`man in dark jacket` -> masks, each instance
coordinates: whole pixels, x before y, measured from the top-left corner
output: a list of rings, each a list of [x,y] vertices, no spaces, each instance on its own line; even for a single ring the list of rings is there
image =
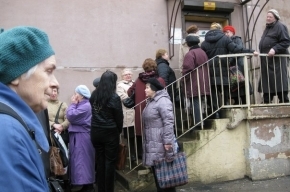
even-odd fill
[[[288,49],[290,42],[289,33],[287,27],[279,21],[280,17],[279,13],[274,9],[270,9],[267,14],[266,27],[264,31],[259,44],[259,48],[261,53],[267,53],[269,57],[261,57],[261,77],[258,90],[259,92],[263,92],[264,103],[270,103],[275,95],[277,95],[280,103],[284,103],[289,102],[288,93],[287,68],[287,64],[288,62],[286,57],[274,57],[275,54],[289,54]],[[269,78],[274,78],[274,80],[269,80]]]
[[[172,68],[169,65],[169,61],[168,63],[169,57],[167,51],[164,49],[160,49],[156,51],[156,59],[158,75],[165,81],[165,85],[167,86],[174,82],[175,80],[176,82],[176,77],[174,72]],[[172,102],[176,96],[177,95],[174,95],[176,88],[176,83],[174,83],[174,84],[168,87],[167,87],[167,91],[171,99]]]
[[[217,97],[218,99],[218,92],[223,93],[223,104],[227,104],[229,97],[229,71],[228,73],[229,68],[229,64],[226,58],[219,58],[214,56],[223,55],[231,53],[252,53],[255,55],[259,54],[257,52],[251,49],[246,49],[241,46],[236,44],[228,37],[222,32],[222,28],[220,24],[216,23],[212,23],[210,30],[206,33],[205,37],[205,41],[201,44],[201,48],[205,51],[207,55],[210,60],[209,62],[211,89],[212,98],[213,112],[216,111],[215,118],[221,118],[217,111],[219,107]],[[219,61],[221,64],[220,66]]]

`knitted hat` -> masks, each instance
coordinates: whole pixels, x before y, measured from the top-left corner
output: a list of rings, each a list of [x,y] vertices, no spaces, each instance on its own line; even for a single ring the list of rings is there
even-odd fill
[[[33,67],[51,56],[55,54],[51,46],[50,46],[47,34],[40,30],[36,28],[32,27],[15,27],[0,34],[0,54],[1,52],[0,61],[0,82],[7,84],[23,74]]]
[[[211,30],[217,29],[221,30],[222,28],[220,24],[215,22],[211,24],[210,29]]]
[[[273,9],[271,9],[267,12],[270,13],[268,12],[272,13],[277,20],[281,19],[281,18],[277,10]]]
[[[149,80],[146,82],[150,84],[150,88],[154,91],[158,91],[164,89],[163,85],[161,85],[159,81],[155,78],[149,78],[151,79],[147,79]]]
[[[193,33],[195,33],[199,30],[197,26],[196,25],[192,25],[188,27],[186,31],[188,34]]]
[[[225,26],[223,29],[223,32],[226,32],[227,30],[231,31],[235,36],[235,28],[233,26],[227,25],[229,26]]]
[[[194,45],[196,45],[200,43],[199,37],[197,36],[189,36],[191,35],[187,36],[185,40],[188,46],[191,47]]]
[[[82,85],[80,85],[76,87],[75,92],[76,92],[88,99],[92,96],[91,95],[90,90],[86,87],[88,86]]]
[[[101,78],[99,77],[97,78],[93,81],[94,88],[95,86],[97,88]]]

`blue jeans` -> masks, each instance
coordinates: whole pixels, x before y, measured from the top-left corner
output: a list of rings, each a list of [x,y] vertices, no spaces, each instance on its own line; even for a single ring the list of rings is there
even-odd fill
[[[119,132],[117,128],[96,128],[92,127],[91,130],[91,139],[92,143],[96,150],[97,168],[97,178],[98,192],[114,192],[115,170],[115,165],[118,157],[119,141]]]

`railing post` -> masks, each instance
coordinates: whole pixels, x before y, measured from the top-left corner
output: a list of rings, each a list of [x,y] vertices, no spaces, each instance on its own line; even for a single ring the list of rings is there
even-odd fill
[[[250,107],[250,92],[249,88],[250,90],[249,81],[249,71],[247,56],[243,56],[244,69],[245,85],[246,99],[246,103],[249,111]]]

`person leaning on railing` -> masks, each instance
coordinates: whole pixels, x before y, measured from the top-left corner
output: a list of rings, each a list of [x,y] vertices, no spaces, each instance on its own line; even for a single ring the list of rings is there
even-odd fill
[[[262,36],[259,44],[259,48],[261,53],[267,53],[269,57],[261,57],[261,77],[258,89],[259,92],[263,92],[264,103],[270,103],[275,95],[277,95],[279,99],[280,103],[284,103],[289,102],[288,93],[287,65],[287,57],[272,57],[276,54],[289,54],[288,48],[290,44],[290,41],[288,29],[285,25],[280,22],[280,16],[277,10],[272,9],[267,12],[266,27]]]
[[[210,30],[206,33],[204,42],[201,44],[201,48],[205,51],[209,59],[216,58],[209,61],[210,76],[211,86],[211,93],[214,94],[223,90],[223,103],[226,104],[228,103],[229,95],[229,76],[227,58],[222,58],[214,57],[218,55],[223,55],[231,53],[252,53],[255,55],[259,55],[256,51],[251,49],[247,49],[241,46],[236,44],[228,37],[222,32],[222,28],[220,24],[215,22],[211,24]],[[220,118],[220,115],[218,111],[219,105],[218,107],[217,95],[212,95],[212,99],[213,111],[217,111],[213,118]],[[221,70],[220,68],[221,65]]]
[[[240,83],[239,88],[239,89],[233,92],[231,92],[231,99],[233,99],[235,105],[244,104],[246,104],[246,95],[245,86],[242,86]],[[223,32],[224,32],[226,36],[230,37],[232,41],[238,45],[243,46],[243,42],[240,36],[235,35],[235,29],[233,26],[229,25],[228,25],[223,28]],[[228,59],[230,66],[237,66],[239,71],[241,71],[243,75],[245,74],[244,71],[244,64],[243,57],[232,57]],[[250,94],[254,93],[253,92],[252,87],[250,83],[249,82]]]

